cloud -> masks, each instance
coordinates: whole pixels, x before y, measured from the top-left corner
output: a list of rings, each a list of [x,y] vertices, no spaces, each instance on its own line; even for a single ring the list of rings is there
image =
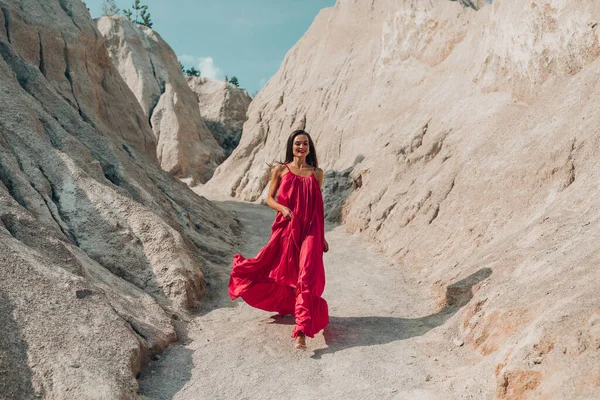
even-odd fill
[[[186,67],[192,65],[199,69],[202,77],[217,80],[223,80],[225,75],[222,69],[215,64],[213,57],[197,57],[185,54],[180,56],[179,55],[179,59]]]
[[[199,60],[199,67],[202,76],[206,77],[211,79],[218,80],[224,79],[224,73],[221,68],[216,65],[212,57],[200,57]]]
[[[184,64],[191,64],[196,65],[196,64],[198,61],[198,57],[196,57],[189,55],[184,54],[184,55],[179,56],[178,59]]]

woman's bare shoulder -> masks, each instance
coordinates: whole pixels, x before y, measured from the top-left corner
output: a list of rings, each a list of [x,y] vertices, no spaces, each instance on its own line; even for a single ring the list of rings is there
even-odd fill
[[[315,171],[315,173],[316,175],[321,177],[324,176],[324,172],[322,168],[317,167]]]
[[[272,167],[272,177],[278,177],[282,176],[283,171],[287,170],[286,169],[285,164],[281,163],[283,164],[276,164],[276,165]]]

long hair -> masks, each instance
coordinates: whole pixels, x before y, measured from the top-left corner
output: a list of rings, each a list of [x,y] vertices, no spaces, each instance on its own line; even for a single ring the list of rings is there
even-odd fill
[[[294,158],[293,153],[293,146],[294,140],[297,136],[301,135],[305,135],[308,137],[309,145],[309,153],[306,158],[307,164],[312,166],[316,168],[318,167],[318,160],[315,147],[312,139],[309,133],[303,130],[294,130],[290,135],[287,141],[285,161],[283,163],[287,164],[293,161]]]

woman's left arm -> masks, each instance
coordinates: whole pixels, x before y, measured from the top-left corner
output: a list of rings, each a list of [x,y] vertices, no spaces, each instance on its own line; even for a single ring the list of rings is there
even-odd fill
[[[324,172],[321,168],[317,168],[315,172],[316,177],[318,181],[320,188],[322,189],[324,178]]]
[[[324,178],[324,172],[321,168],[317,168],[316,172],[315,173],[317,179],[320,187],[322,191],[322,189]],[[327,241],[324,237],[324,252],[328,252],[329,248],[329,246]]]

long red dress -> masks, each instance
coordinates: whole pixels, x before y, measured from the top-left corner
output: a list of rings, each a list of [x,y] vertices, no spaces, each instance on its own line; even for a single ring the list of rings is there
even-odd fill
[[[278,212],[272,226],[272,233],[268,242],[258,253],[255,258],[246,259],[240,254],[234,255],[228,293],[233,300],[240,297],[251,306],[283,315],[291,314],[295,316],[296,325],[291,336],[295,337],[301,332],[311,338],[326,326],[329,321],[327,302],[321,297],[325,286],[325,274],[323,261],[324,241],[324,212],[322,195],[318,181],[313,173],[309,176],[294,175],[286,164],[288,171],[281,179],[276,201],[292,210],[292,218],[288,219]]]

